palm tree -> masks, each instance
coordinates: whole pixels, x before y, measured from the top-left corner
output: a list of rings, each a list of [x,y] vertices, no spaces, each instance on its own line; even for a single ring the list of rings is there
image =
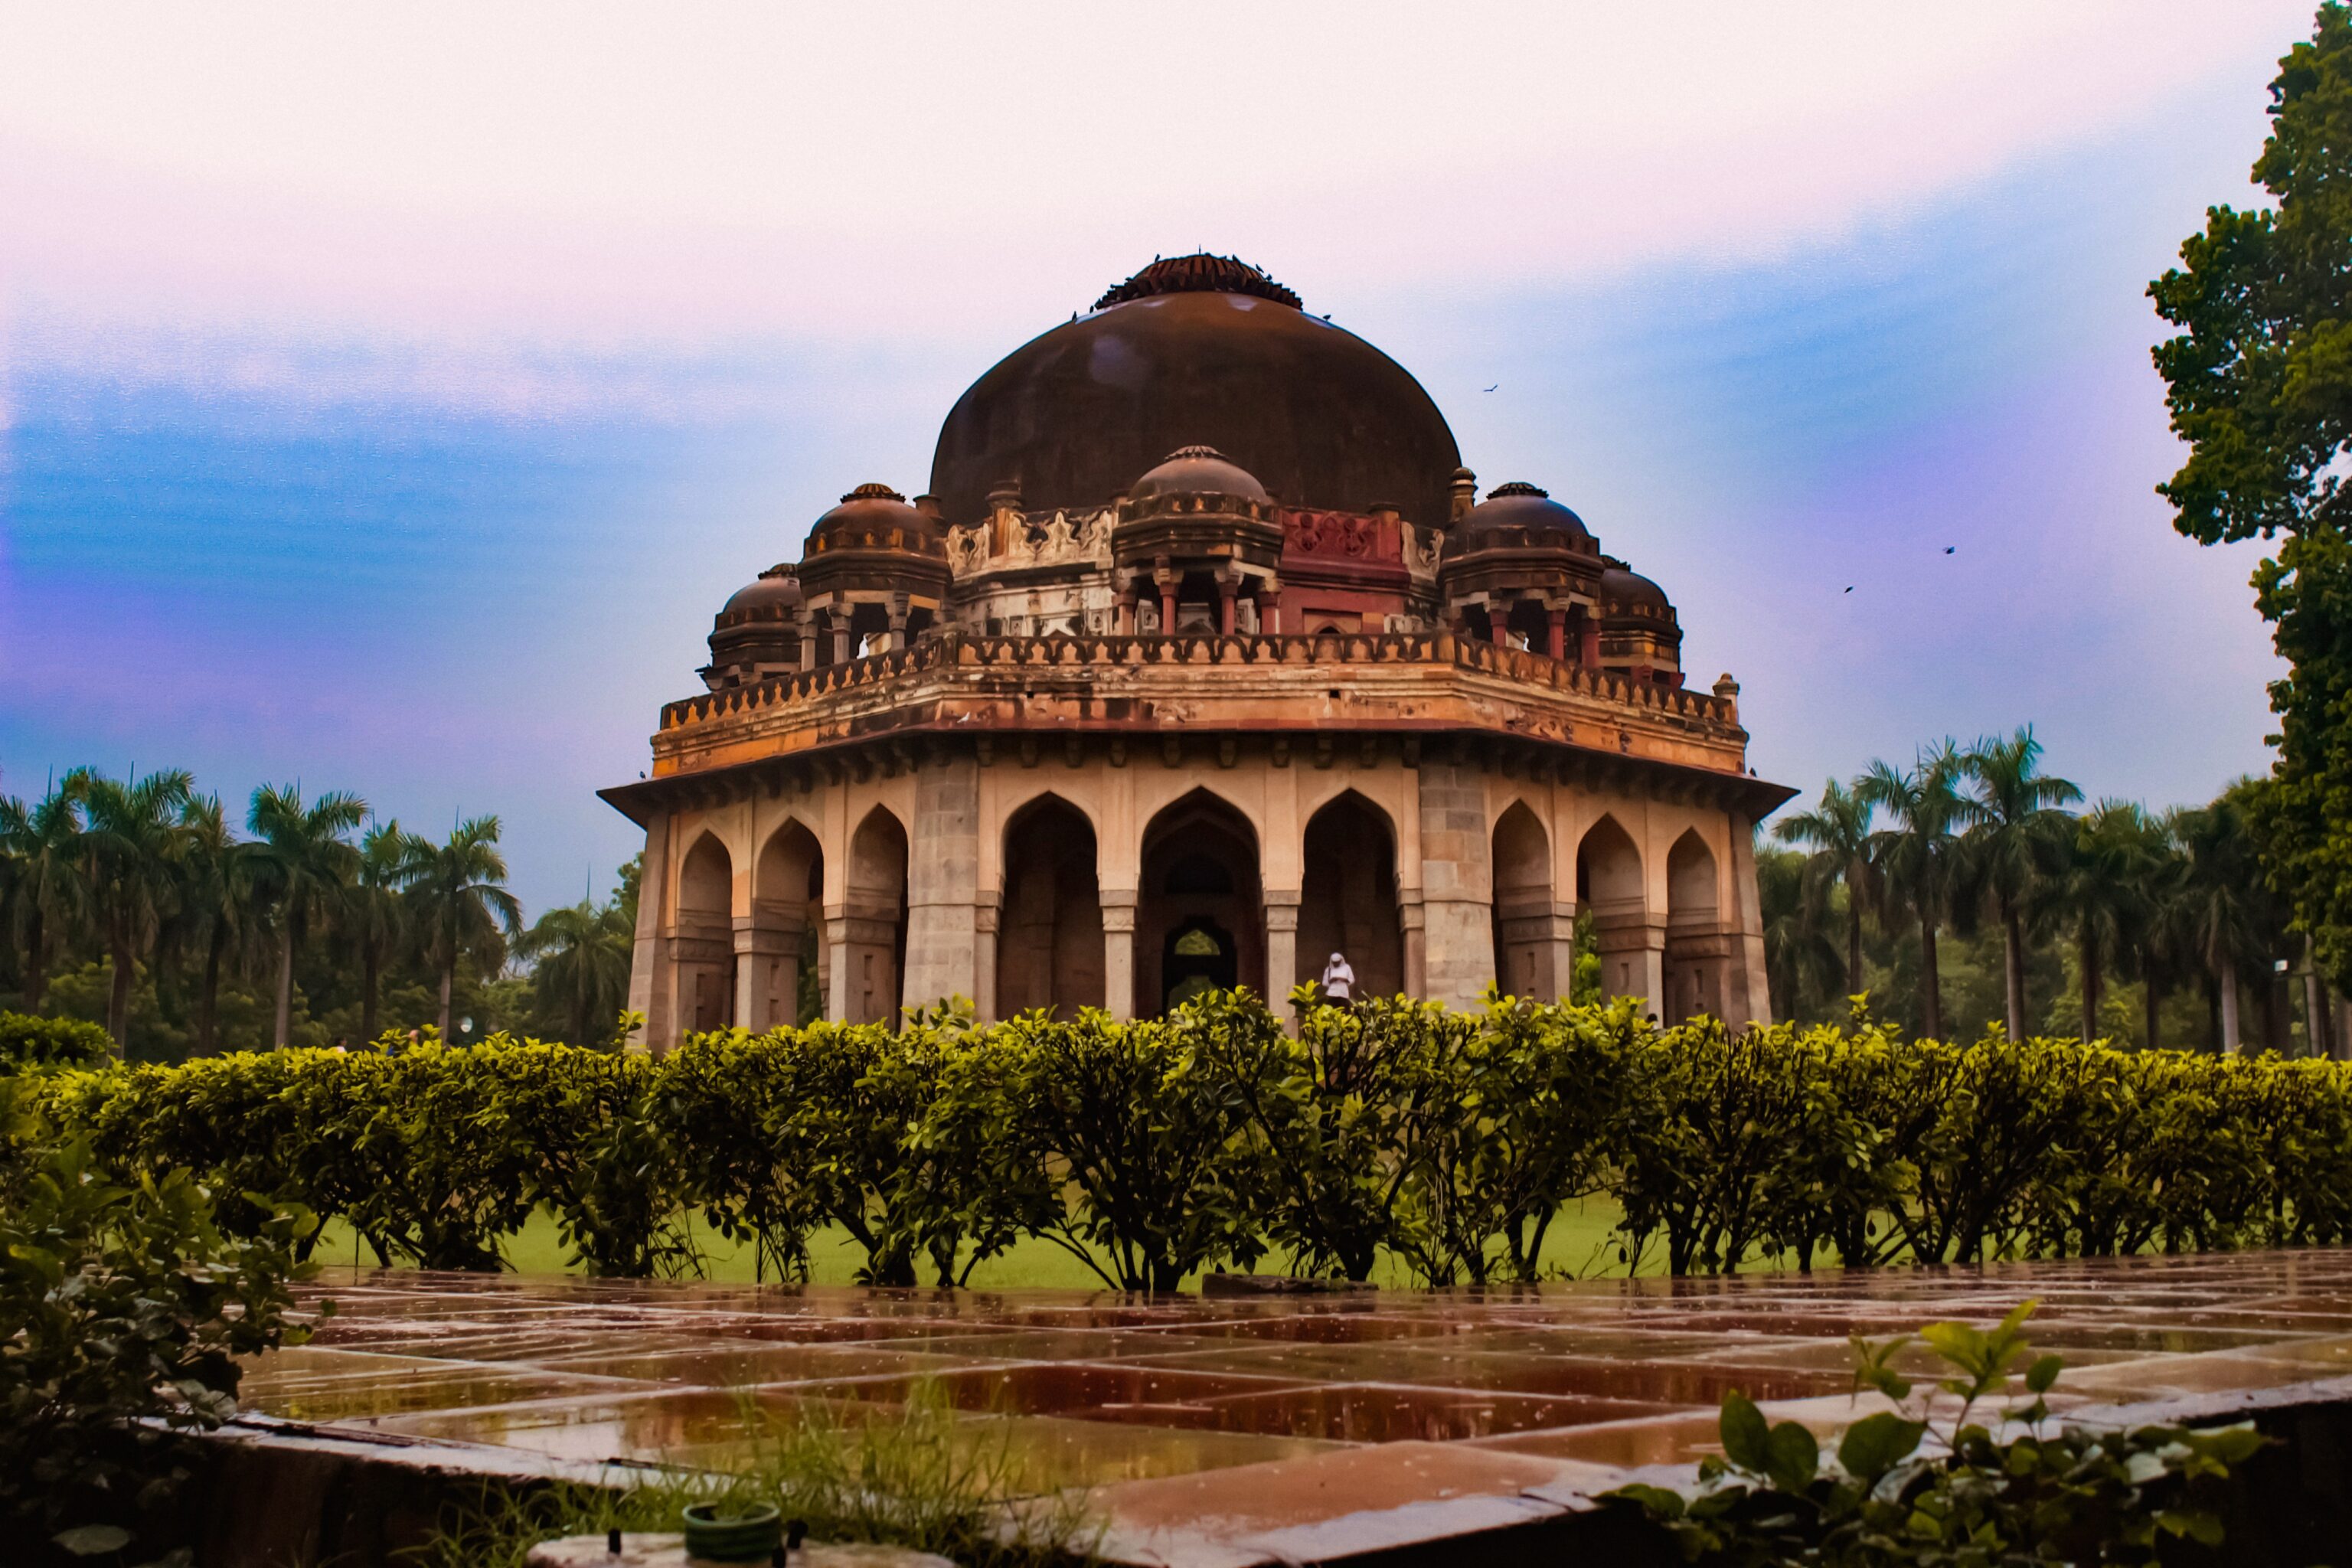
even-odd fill
[[[1824,889],[1804,857],[1791,851],[1763,848],[1756,856],[1767,974],[1775,1017],[1793,1022],[1809,995],[1832,994],[1842,976],[1835,942],[1823,931]]]
[[[400,891],[400,875],[407,840],[396,819],[369,826],[361,842],[358,876],[347,897],[341,921],[342,932],[360,960],[362,971],[362,1039],[371,1041],[376,1039],[382,971],[386,963],[399,951],[408,933],[407,910]]]
[[[297,786],[261,786],[252,797],[247,824],[258,841],[252,847],[255,890],[277,924],[278,949],[274,1044],[283,1049],[290,1038],[292,978],[297,951],[312,921],[331,918],[359,870],[359,854],[347,837],[365,818],[365,801],[348,792],[330,792],[306,808]]]
[[[618,899],[599,908],[588,901],[546,911],[516,943],[517,954],[534,963],[533,987],[541,1006],[562,1021],[569,1042],[588,1047],[608,1040],[626,1001],[635,932]]]
[[[81,837],[95,910],[112,968],[105,1026],[120,1048],[126,1043],[130,998],[137,964],[152,948],[168,910],[178,867],[194,834],[184,816],[193,800],[193,778],[185,770],[167,770],[121,781],[80,770],[85,827]]]
[[[1846,950],[1844,988],[1851,993],[1863,988],[1863,915],[1876,893],[1875,872],[1871,860],[1871,827],[1873,810],[1871,803],[1831,779],[1825,782],[1819,804],[1813,810],[1787,817],[1775,826],[1775,836],[1782,841],[1811,848],[1807,869],[1824,893],[1828,886],[1843,882],[1847,891]]]
[[[1874,762],[1854,786],[1855,798],[1891,819],[1894,826],[1871,834],[1871,858],[1889,899],[1916,919],[1919,929],[1921,1034],[1940,1038],[1942,1030],[1936,931],[1951,915],[1958,880],[1958,840],[1955,830],[1965,805],[1958,790],[1961,761],[1949,740],[1918,756],[1912,770],[1903,772],[1882,761]]]
[[[2037,772],[2042,749],[2029,724],[2006,739],[1984,737],[1959,757],[1959,766],[1976,789],[1963,799],[1961,812],[1969,874],[1990,899],[2003,931],[2008,1025],[2011,1039],[2023,1038],[2026,1020],[2024,917],[2070,820],[2060,808],[2082,799],[2081,790],[2070,782]]]
[[[89,912],[90,900],[82,835],[84,828],[79,774],[72,774],[31,805],[15,797],[0,797],[0,858],[6,866],[6,917],[13,934],[26,952],[24,1006],[28,1013],[38,1013],[45,996],[48,960],[54,944],[70,935]]]
[[[2171,912],[2171,925],[2183,948],[2194,956],[2218,991],[2221,1050],[2226,1054],[2237,1053],[2241,1041],[2239,984],[2244,964],[2263,962],[2262,931],[2266,922],[2262,876],[2252,837],[2239,803],[2227,792],[2204,807],[2177,810],[2169,819],[2184,861]]]
[[[439,1031],[445,1043],[450,1037],[454,975],[460,958],[470,952],[491,952],[520,933],[520,905],[503,887],[508,869],[498,847],[499,819],[492,816],[460,822],[445,846],[437,846],[419,836],[404,836],[397,874],[422,945],[440,973]]]
[[[202,796],[192,801],[184,816],[191,834],[181,882],[179,916],[187,940],[200,943],[205,953],[194,1020],[197,1052],[209,1055],[215,1047],[216,1007],[222,967],[233,959],[242,965],[250,948],[254,868],[252,847],[234,837],[218,796]]]
[[[2150,858],[2141,868],[2137,892],[2144,909],[2133,954],[2135,971],[2143,986],[2145,1049],[2156,1049],[2161,1046],[2161,1005],[2168,992],[2183,978],[2205,967],[2186,942],[2183,924],[2187,859],[2180,841],[2181,814],[2177,811],[2147,819]]]
[[[2082,1038],[2087,1043],[2099,1037],[2099,1016],[2108,967],[2139,948],[2157,910],[2153,873],[2163,858],[2162,831],[2135,802],[2105,800],[2077,822],[2062,863],[2045,880],[2038,904],[2039,911],[2063,922],[2074,934],[2080,975]]]

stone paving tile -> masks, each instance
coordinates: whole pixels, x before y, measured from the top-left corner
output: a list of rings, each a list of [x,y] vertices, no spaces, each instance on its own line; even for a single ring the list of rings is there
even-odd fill
[[[331,1269],[318,1289],[339,1301],[314,1344],[264,1359],[247,1377],[249,1403],[290,1418],[583,1459],[724,1465],[748,1450],[747,1421],[810,1415],[847,1425],[891,1412],[928,1384],[949,1403],[955,1443],[991,1459],[1013,1489],[1089,1487],[1127,1560],[1232,1566],[1302,1557],[1324,1531],[1370,1543],[1503,1525],[1553,1507],[1609,1468],[1687,1461],[1715,1449],[1717,1401],[1735,1386],[1828,1436],[1876,1405],[1850,1396],[1850,1335],[1888,1339],[1948,1318],[1990,1324],[2022,1299],[2042,1302],[2029,1337],[2068,1359],[2057,1405],[2073,1406],[2269,1389],[2352,1371],[2352,1250],[1675,1279],[1641,1279],[1318,1297],[1140,1297],[1081,1290],[1001,1292],[660,1283]],[[1929,1359],[1915,1345],[1898,1364],[1925,1372]]]

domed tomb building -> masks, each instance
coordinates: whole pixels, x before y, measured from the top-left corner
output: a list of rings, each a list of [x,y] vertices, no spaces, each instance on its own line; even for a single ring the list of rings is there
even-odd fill
[[[810,529],[799,562],[763,571],[716,616],[702,693],[664,706],[648,777],[602,793],[646,831],[631,999],[656,1049],[698,1029],[800,1023],[805,969],[825,1016],[867,1022],[959,994],[992,1018],[1043,1006],[1150,1016],[1206,986],[1242,984],[1277,1002],[1343,952],[1366,994],[1407,993],[1474,1007],[1487,985],[1549,999],[1571,988],[1580,914],[1608,994],[1637,995],[1665,1020],[1708,1013],[1736,1026],[1768,1016],[1752,828],[1793,793],[1748,773],[1734,680],[1686,685],[1675,607],[1546,489],[1516,480],[1480,493],[1441,411],[1407,371],[1255,268],[1224,258],[1160,259],[988,370],[948,412],[924,495],[862,482]]]

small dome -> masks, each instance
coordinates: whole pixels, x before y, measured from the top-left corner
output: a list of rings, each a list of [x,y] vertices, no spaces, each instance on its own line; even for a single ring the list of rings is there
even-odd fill
[[[1629,611],[1653,618],[1672,618],[1672,608],[1666,595],[1654,582],[1622,566],[1612,565],[1602,571],[1598,584],[1599,595],[1604,605],[1604,614],[1612,619]]]
[[[1580,517],[1567,507],[1549,499],[1547,490],[1528,482],[1510,482],[1491,489],[1486,500],[1469,510],[1456,528],[1455,534],[1507,529],[1525,529],[1531,533],[1562,531],[1588,541],[1592,536]]]
[[[810,532],[804,553],[807,557],[837,551],[897,552],[913,554],[944,556],[945,545],[937,524],[889,486],[866,482],[842,497],[839,504],[821,516]]]
[[[1139,504],[1163,495],[1213,495],[1229,497],[1268,506],[1272,500],[1257,479],[1209,446],[1187,446],[1175,451],[1136,480],[1130,490],[1130,502]]]
[[[763,619],[790,617],[799,610],[803,598],[796,573],[789,563],[781,563],[761,574],[759,577],[731,596],[720,613],[720,619],[740,616]]]

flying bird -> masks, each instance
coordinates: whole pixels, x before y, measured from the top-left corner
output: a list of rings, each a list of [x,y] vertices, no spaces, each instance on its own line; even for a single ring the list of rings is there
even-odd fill
[[[1854,591],[1853,586],[1849,585],[1843,591],[1846,594],[1850,594]]]
[[[1956,546],[1946,546],[1944,552],[1948,556],[1955,553]]]
[[[1490,393],[1497,389],[1499,384],[1482,389],[1486,392]]]

